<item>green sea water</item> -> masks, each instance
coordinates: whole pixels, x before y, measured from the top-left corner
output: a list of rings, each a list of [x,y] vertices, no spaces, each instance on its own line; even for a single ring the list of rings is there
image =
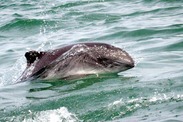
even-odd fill
[[[0,122],[152,122],[183,122],[183,0],[53,0],[1,0],[0,3]],[[121,72],[116,75],[111,74],[98,77],[94,76],[67,82],[60,80],[30,82],[16,83],[18,78],[26,67],[26,61],[24,57],[25,52],[31,50],[44,50],[55,49],[57,46],[80,42],[101,42],[110,44],[126,50],[132,56],[135,61],[135,67],[127,71]]]

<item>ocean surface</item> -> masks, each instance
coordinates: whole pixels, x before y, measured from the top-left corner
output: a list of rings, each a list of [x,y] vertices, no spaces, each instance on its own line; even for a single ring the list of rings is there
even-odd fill
[[[152,122],[183,122],[183,0],[53,0],[1,0],[0,3],[0,122]],[[110,44],[126,50],[132,56],[135,61],[135,67],[129,70],[113,75],[107,75],[96,77],[89,77],[72,81],[53,80],[47,81],[30,81],[19,83],[17,81],[26,66],[26,61],[24,57],[25,52],[31,50],[42,51],[73,43],[79,43],[81,42],[101,42]]]

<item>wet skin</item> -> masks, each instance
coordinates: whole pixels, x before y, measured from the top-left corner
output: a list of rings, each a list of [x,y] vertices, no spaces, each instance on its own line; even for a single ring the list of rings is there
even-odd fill
[[[45,52],[30,51],[25,53],[25,56],[27,60],[27,66],[25,70],[19,80],[24,81],[31,78],[52,79],[67,79],[65,78],[73,79],[79,77],[85,76],[91,74],[117,73],[134,67],[134,62],[130,55],[125,51],[117,47],[115,47],[111,45],[103,43],[80,43],[78,44],[74,44],[58,48],[59,49],[45,51]]]

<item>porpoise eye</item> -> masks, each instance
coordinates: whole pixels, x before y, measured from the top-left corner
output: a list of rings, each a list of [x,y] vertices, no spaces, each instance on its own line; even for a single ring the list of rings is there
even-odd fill
[[[107,65],[111,63],[112,62],[108,59],[103,57],[99,57],[98,59],[97,57],[97,60],[99,63],[104,65],[105,66],[109,66]]]
[[[103,57],[98,57],[100,58],[97,58],[98,63],[99,63],[106,67],[110,68],[119,67],[121,65],[120,62],[114,61],[114,60]]]

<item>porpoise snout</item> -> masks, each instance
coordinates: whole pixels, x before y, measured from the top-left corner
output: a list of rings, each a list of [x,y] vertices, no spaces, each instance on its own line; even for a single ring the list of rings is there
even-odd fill
[[[117,64],[119,68],[120,66],[120,71],[122,71],[130,69],[134,67],[135,66],[134,61],[130,58],[132,57],[127,57],[128,60],[125,60],[126,58],[123,60],[118,61],[120,60],[116,61],[115,60],[116,66]]]
[[[130,63],[126,63],[125,66],[126,67],[129,69],[134,67],[134,65],[135,67],[134,62]]]

